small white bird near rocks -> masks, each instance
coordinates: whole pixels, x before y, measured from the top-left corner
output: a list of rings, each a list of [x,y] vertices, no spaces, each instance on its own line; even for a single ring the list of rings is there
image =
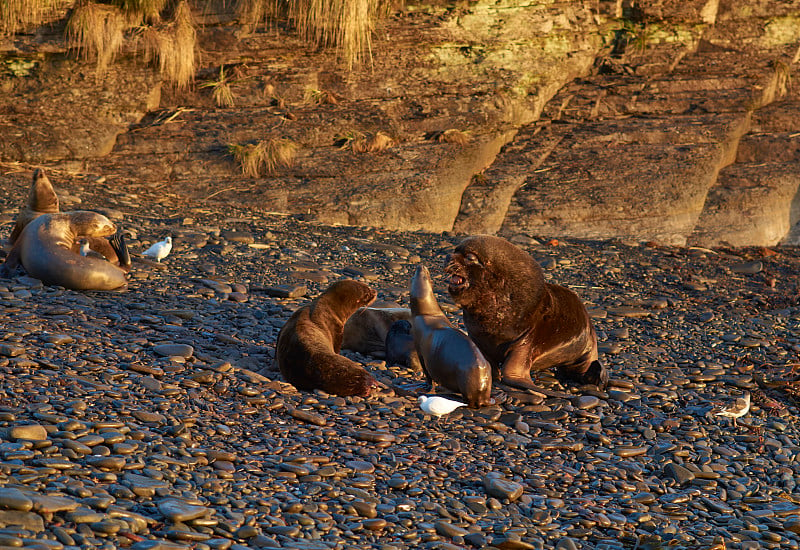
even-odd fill
[[[86,239],[81,241],[80,251],[80,255],[86,257],[89,253],[91,249],[90,248],[89,243]]]
[[[749,391],[746,391],[742,397],[737,398],[732,402],[724,406],[716,407],[711,411],[717,416],[724,416],[732,419],[734,426],[737,426],[737,419],[745,415],[749,412],[751,404],[751,396]]]
[[[171,236],[167,236],[164,240],[153,244],[152,246],[142,253],[142,255],[153,259],[158,262],[159,262],[169,254],[172,248],[172,240]]]
[[[439,417],[449,414],[459,407],[468,405],[465,403],[438,396],[420,396],[419,398],[420,408],[426,413]]]

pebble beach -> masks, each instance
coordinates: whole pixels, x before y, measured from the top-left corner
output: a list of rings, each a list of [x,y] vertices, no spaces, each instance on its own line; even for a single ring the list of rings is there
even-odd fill
[[[797,423],[800,368],[800,250],[796,247],[703,249],[617,241],[578,241],[516,235],[509,237],[541,262],[547,280],[574,289],[586,303],[599,336],[601,358],[612,376],[607,390],[563,385],[545,371],[535,379],[540,385],[569,393],[569,398],[545,398],[510,391],[501,404],[473,411],[463,407],[438,420],[420,411],[416,398],[395,388],[422,379],[421,373],[344,350],[389,388],[367,399],[300,392],[282,380],[273,361],[277,332],[294,310],[343,277],[362,280],[378,291],[378,299],[407,305],[409,280],[419,262],[430,267],[439,303],[457,325],[461,315],[448,296],[441,276],[445,256],[460,239],[459,235],[326,226],[236,207],[199,207],[177,213],[159,205],[145,212],[108,194],[103,212],[126,229],[133,254],[172,234],[173,253],[159,263],[136,258],[127,292],[78,292],[52,287],[23,276],[0,282],[0,547],[50,550],[99,548],[233,550],[268,548],[325,549],[499,548],[504,549],[800,548],[800,440]],[[737,422],[711,414],[712,408],[732,401],[749,390],[752,409]],[[4,236],[22,199],[12,194],[4,200]],[[65,209],[91,207],[61,199]]]

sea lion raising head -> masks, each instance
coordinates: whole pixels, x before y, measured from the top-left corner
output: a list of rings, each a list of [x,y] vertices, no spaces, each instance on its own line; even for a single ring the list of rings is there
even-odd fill
[[[492,370],[489,363],[468,335],[452,326],[440,308],[433,292],[432,282],[427,267],[419,265],[411,282],[410,301],[414,344],[423,370],[429,382],[433,385],[438,383],[452,391],[460,393],[472,408],[477,408],[491,404]]]
[[[57,285],[76,290],[113,290],[125,287],[127,283],[124,271],[105,260],[82,256],[74,250],[78,248],[77,242],[80,237],[99,238],[110,236],[116,232],[116,226],[103,215],[88,211],[74,211],[64,213],[42,214],[26,225],[21,232],[6,261],[5,270],[16,268],[20,263],[30,276],[37,278],[48,284]]]
[[[15,221],[15,225],[9,238],[9,242],[12,246],[26,225],[42,214],[59,212],[59,200],[51,183],[43,169],[36,169],[33,174],[33,179],[25,207],[22,208]]]
[[[446,267],[449,278],[448,291],[456,303],[462,307],[464,323],[470,335],[492,365],[496,376],[508,385],[537,390],[531,379],[530,372],[555,367],[560,375],[582,382],[605,386],[608,379],[607,370],[599,363],[595,332],[583,303],[575,293],[561,286],[546,283],[540,266],[530,255],[503,238],[481,235],[466,238],[457,246]]]
[[[310,303],[294,312],[279,333],[276,349],[276,359],[280,370],[286,380],[301,390],[321,389],[329,393],[340,395],[369,395],[378,385],[374,379],[362,366],[339,354],[341,348],[344,326],[347,320],[357,309],[373,302],[376,296],[375,290],[362,283],[350,279],[334,283],[322,294]]]

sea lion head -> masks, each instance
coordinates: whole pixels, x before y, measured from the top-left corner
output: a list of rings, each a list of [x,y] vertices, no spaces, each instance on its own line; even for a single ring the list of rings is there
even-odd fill
[[[367,285],[358,281],[348,279],[335,282],[326,289],[325,294],[328,295],[337,302],[351,304],[354,311],[359,308],[371,304],[375,299],[377,295],[376,291],[371,288]]]
[[[77,236],[92,237],[107,237],[116,234],[116,226],[105,216],[96,212],[88,211],[75,211],[64,215],[68,218],[73,230]]]
[[[494,317],[504,318],[507,322],[536,307],[541,299],[544,289],[544,278],[540,266],[529,254],[503,238],[487,235],[470,236],[458,244],[453,254],[449,256],[445,271],[449,275],[448,290],[452,298],[466,311],[492,309]]]
[[[419,264],[412,279],[410,291],[410,308],[413,315],[442,315],[442,312],[437,302],[433,292],[433,286],[430,273],[426,266]]]
[[[36,169],[33,174],[33,181],[30,190],[28,200],[28,208],[34,212],[47,213],[54,213],[59,212],[59,200],[50,181],[46,175],[43,169]]]

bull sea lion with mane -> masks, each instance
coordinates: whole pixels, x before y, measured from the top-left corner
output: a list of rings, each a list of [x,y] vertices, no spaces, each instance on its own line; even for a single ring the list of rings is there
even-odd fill
[[[344,280],[333,283],[319,296],[310,303],[294,312],[279,333],[276,348],[276,361],[285,380],[301,390],[321,389],[331,394],[368,396],[378,386],[377,382],[362,366],[339,354],[342,343],[344,325],[349,317],[359,308],[373,302],[377,293],[365,284],[352,280]]]
[[[597,339],[587,311],[577,294],[565,287],[545,282],[541,267],[529,254],[503,238],[486,235],[464,238],[449,258],[446,268],[449,279],[448,292],[463,311],[463,320],[469,334],[491,364],[496,378],[509,386],[547,393],[533,383],[530,372],[553,368],[560,375],[575,381],[605,387],[608,380],[608,372],[598,360]]]
[[[3,267],[6,272],[13,270],[21,265],[30,276],[42,280],[45,284],[58,285],[75,290],[116,290],[125,288],[127,284],[126,274],[123,270],[107,261],[95,258],[81,256],[76,250],[79,246],[78,242],[80,237],[107,237],[115,234],[116,226],[103,215],[89,211],[73,211],[62,213],[42,214],[28,223],[19,234]]]

